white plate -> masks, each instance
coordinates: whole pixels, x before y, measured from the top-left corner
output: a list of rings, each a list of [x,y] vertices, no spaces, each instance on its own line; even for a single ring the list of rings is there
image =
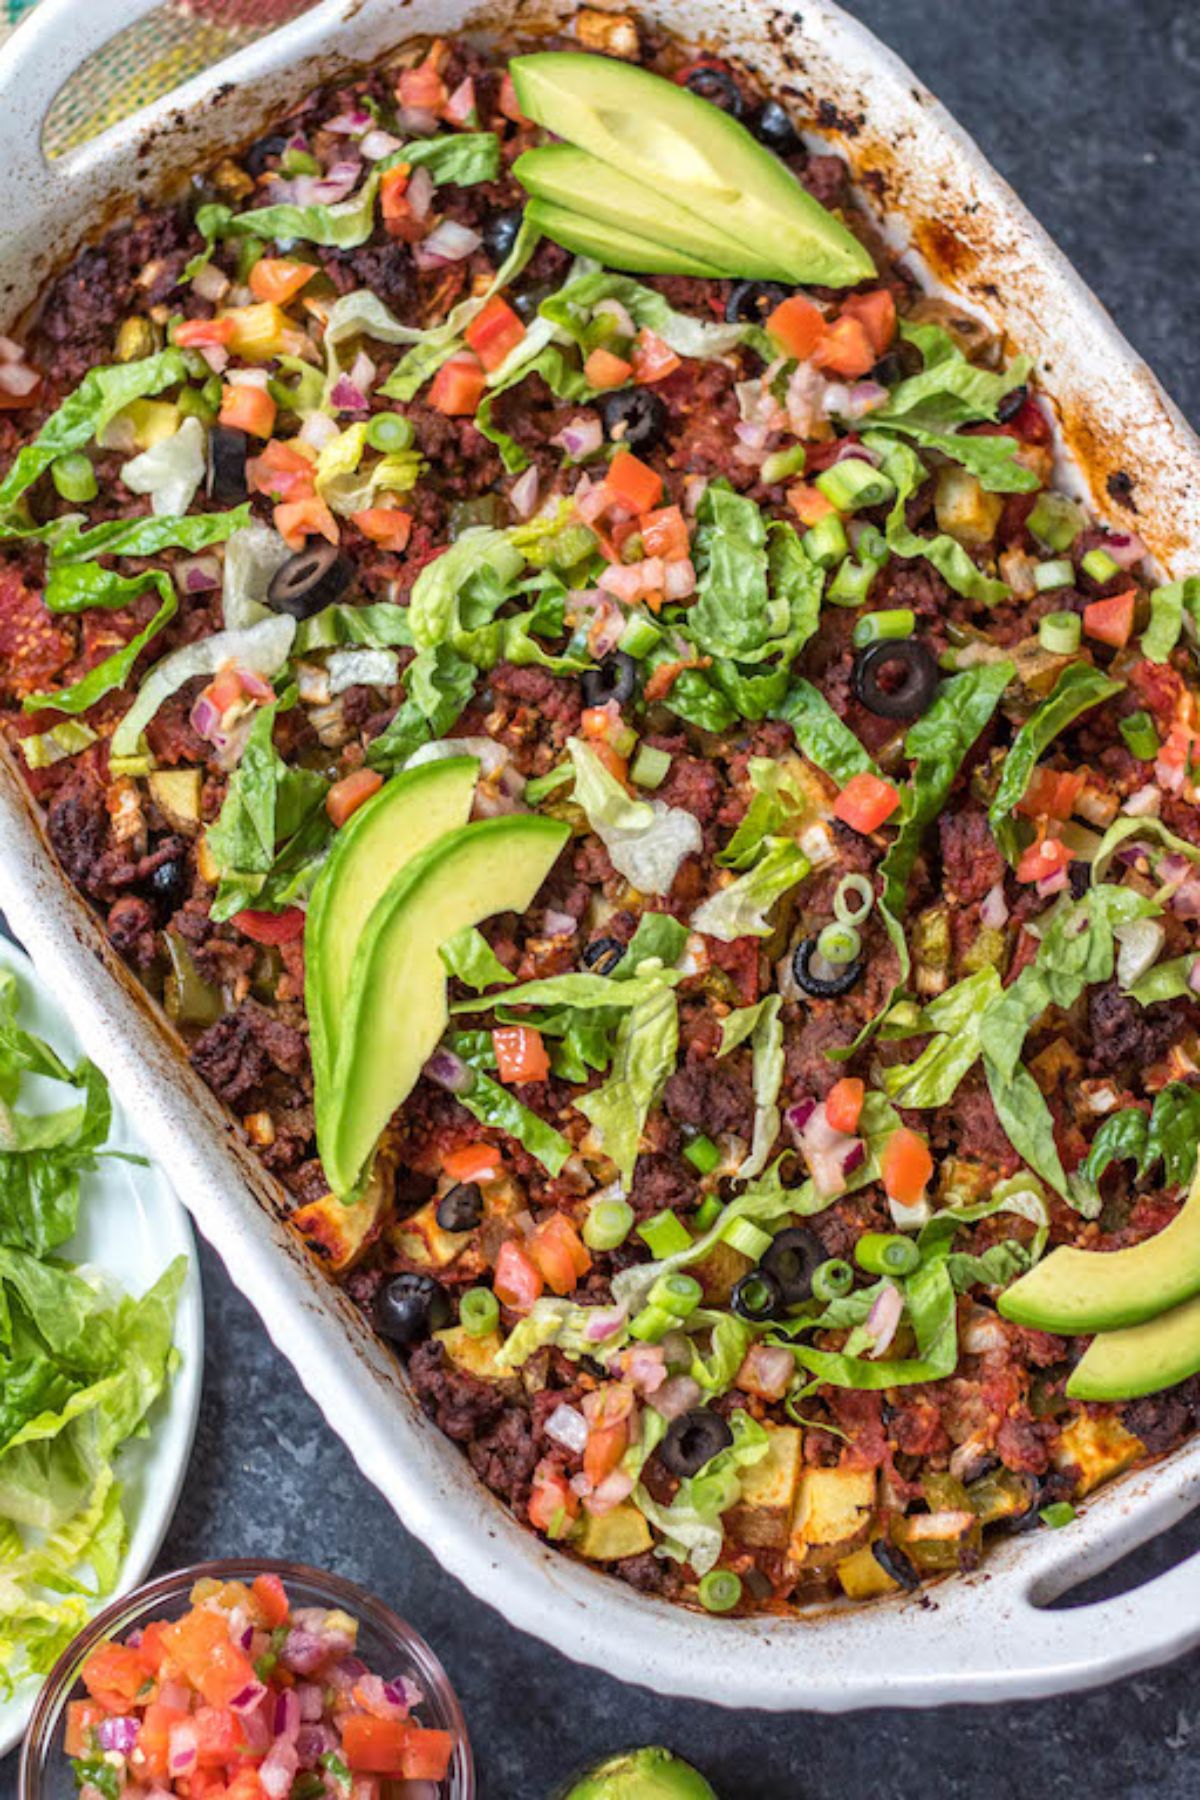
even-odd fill
[[[115,1594],[133,1589],[148,1573],[174,1513],[191,1450],[199,1408],[203,1358],[203,1312],[195,1243],[189,1218],[159,1170],[105,1158],[83,1180],[79,1231],[59,1253],[73,1261],[87,1261],[110,1271],[130,1294],[143,1294],[177,1255],[187,1256],[189,1268],[178,1302],[174,1340],[181,1359],[171,1384],[149,1413],[149,1436],[131,1441],[115,1463],[130,1524],[130,1543]],[[0,941],[0,968],[11,968],[17,975],[21,991],[20,1022],[48,1040],[68,1063],[82,1054],[65,1009],[52,998],[25,955],[9,942]],[[34,1677],[19,1682],[10,1698],[0,1703],[0,1755],[13,1748],[22,1738],[40,1682]],[[141,1152],[142,1147],[115,1093],[109,1147]]]

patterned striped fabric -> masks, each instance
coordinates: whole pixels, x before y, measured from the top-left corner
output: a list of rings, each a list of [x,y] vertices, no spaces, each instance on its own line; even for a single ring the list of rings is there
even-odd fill
[[[55,100],[46,122],[45,141],[48,155],[60,155],[180,84],[191,76],[306,10],[313,0],[169,0],[111,40],[105,48],[72,75]],[[36,4],[36,0],[0,0],[0,44]]]

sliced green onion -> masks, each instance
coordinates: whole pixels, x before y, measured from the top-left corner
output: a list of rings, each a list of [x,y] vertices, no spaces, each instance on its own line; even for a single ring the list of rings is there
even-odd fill
[[[693,1313],[703,1298],[703,1292],[700,1282],[693,1277],[681,1272],[672,1272],[660,1276],[649,1290],[648,1301],[649,1306],[658,1306],[671,1313],[678,1319],[685,1319]]]
[[[860,934],[854,926],[836,922],[823,928],[817,939],[817,953],[828,963],[838,966],[845,966],[857,960],[862,951],[862,942]]]
[[[29,770],[40,770],[84,750],[97,740],[97,733],[84,722],[66,718],[59,724],[42,733],[21,738],[18,745]]]
[[[247,236],[238,241],[236,264],[236,278],[238,284],[245,285],[253,268],[265,253],[265,243],[258,238]]]
[[[702,1234],[708,1231],[723,1211],[723,1202],[714,1194],[707,1194],[693,1216],[698,1233]]]
[[[51,466],[51,478],[58,493],[63,499],[73,503],[88,502],[97,496],[98,485],[94,469],[88,457],[82,451],[71,453],[57,459]]]
[[[820,520],[808,530],[802,541],[809,559],[823,569],[830,569],[849,555],[849,544],[842,519],[835,513],[830,513]]]
[[[848,456],[817,474],[814,484],[839,511],[845,513],[882,504],[895,495],[895,485],[885,474],[863,458]]]
[[[637,660],[645,659],[662,640],[662,633],[651,620],[640,614],[636,614],[630,617],[616,647]]]
[[[635,1221],[635,1215],[631,1206],[621,1198],[606,1198],[592,1203],[582,1229],[583,1240],[590,1249],[598,1251],[610,1251],[625,1242]]]
[[[711,1174],[722,1162],[722,1153],[717,1145],[709,1138],[702,1134],[694,1139],[683,1148],[683,1155],[701,1175]]]
[[[1062,1501],[1049,1504],[1038,1512],[1043,1523],[1053,1529],[1059,1529],[1074,1521],[1077,1516],[1076,1510],[1069,1502]]]
[[[1040,541],[1054,551],[1065,551],[1073,544],[1083,527],[1085,520],[1082,508],[1065,495],[1047,492],[1041,495],[1027,518],[1028,528]]]
[[[209,404],[203,389],[188,386],[182,389],[177,399],[176,404],[181,418],[196,417],[205,425],[210,425],[216,421],[217,413]]]
[[[915,1270],[920,1261],[920,1253],[914,1241],[901,1234],[865,1233],[855,1245],[855,1257],[861,1267],[868,1272],[880,1275],[906,1275]]]
[[[1153,761],[1158,755],[1161,745],[1154,723],[1147,711],[1141,710],[1119,721],[1120,733],[1131,753],[1142,761]]]
[[[856,608],[866,603],[871,585],[879,569],[875,563],[855,561],[847,557],[837,568],[828,588],[826,598],[834,604]]]
[[[654,790],[660,786],[670,770],[672,758],[669,753],[647,744],[641,744],[630,770],[632,782],[645,789]]]
[[[282,174],[289,177],[299,175],[317,175],[321,173],[321,166],[316,157],[310,153],[297,147],[289,147],[284,152],[280,160],[280,170]]]
[[[812,1279],[812,1291],[815,1298],[824,1303],[843,1297],[850,1291],[853,1283],[853,1271],[851,1265],[843,1259],[834,1258],[821,1263],[814,1271]]]
[[[1072,654],[1080,647],[1082,628],[1080,617],[1075,613],[1059,611],[1045,615],[1039,622],[1038,629],[1039,641],[1043,648],[1055,654]]]
[[[709,1571],[701,1580],[698,1586],[698,1595],[701,1605],[708,1611],[719,1614],[731,1611],[740,1601],[742,1593],[742,1582],[739,1576],[731,1570],[717,1568]]]
[[[915,628],[916,620],[914,610],[907,608],[897,608],[869,613],[856,622],[851,639],[855,648],[863,648],[880,639],[898,639],[910,636]]]
[[[1120,566],[1107,552],[1100,548],[1095,548],[1085,554],[1081,560],[1081,568],[1092,579],[1098,583],[1104,583],[1120,572]]]
[[[860,526],[856,544],[857,554],[862,561],[882,567],[888,560],[890,552],[886,538],[874,524],[865,523]]]
[[[371,447],[385,453],[393,453],[410,448],[415,440],[415,429],[410,420],[398,413],[385,412],[373,416],[367,424],[366,441]]]
[[[661,1259],[685,1251],[691,1247],[692,1237],[680,1220],[672,1211],[662,1211],[637,1226],[637,1233],[647,1245],[655,1259]]]
[[[544,775],[532,778],[526,784],[523,797],[530,805],[536,805],[560,788],[570,784],[574,777],[574,768],[572,763],[568,761]]]
[[[200,391],[202,399],[215,415],[219,413],[222,400],[222,383],[219,377],[213,375],[205,381]]]
[[[746,1218],[734,1218],[726,1228],[722,1235],[727,1244],[748,1257],[752,1262],[757,1262],[773,1242],[771,1235]]]
[[[660,1306],[652,1304],[645,1306],[629,1326],[630,1335],[642,1342],[658,1343],[671,1331],[678,1328],[680,1321],[678,1315]]]
[[[495,1327],[499,1318],[499,1304],[493,1291],[483,1287],[475,1287],[464,1292],[460,1301],[460,1324],[469,1336],[478,1338],[488,1335]]]
[[[1037,591],[1046,591],[1072,585],[1075,573],[1073,564],[1067,557],[1038,563],[1032,574]]]
[[[764,484],[771,485],[781,482],[794,474],[802,473],[806,462],[806,450],[804,444],[797,444],[788,448],[774,452],[765,459],[761,467],[761,479]]]
[[[860,927],[873,910],[875,899],[874,889],[869,877],[856,873],[844,876],[840,881],[833,900],[834,917],[842,925],[848,927]],[[854,899],[858,901],[857,905],[851,904]]]

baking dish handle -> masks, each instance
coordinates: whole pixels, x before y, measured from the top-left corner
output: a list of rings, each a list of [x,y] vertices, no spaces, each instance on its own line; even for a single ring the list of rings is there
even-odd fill
[[[1016,1643],[1024,1664],[1036,1660],[1059,1677],[1064,1688],[1080,1687],[1155,1665],[1173,1643],[1181,1650],[1191,1640],[1186,1628],[1193,1625],[1200,1606],[1200,1551],[1133,1590],[1103,1600],[1079,1606],[1052,1609],[1033,1604],[1027,1595],[1025,1616],[1015,1624]]]

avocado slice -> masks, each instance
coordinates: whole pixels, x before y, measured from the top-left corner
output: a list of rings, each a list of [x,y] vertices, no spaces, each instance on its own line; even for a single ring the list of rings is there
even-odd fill
[[[345,1196],[352,1190],[390,1116],[409,1095],[447,1023],[446,975],[437,950],[449,936],[496,913],[527,908],[569,836],[569,825],[534,814],[514,814],[477,822],[448,832],[400,869],[373,908],[355,950],[341,1021],[341,1044],[325,1105],[318,1108],[318,1146],[332,1191]]]
[[[665,1748],[654,1746],[625,1752],[606,1759],[561,1791],[561,1800],[718,1800],[715,1790],[698,1771]]]
[[[525,217],[529,225],[575,254],[595,257],[609,267],[636,274],[648,273],[693,275],[711,279],[722,279],[723,270],[669,246],[658,244],[613,224],[542,199],[533,199],[527,204]]]
[[[717,228],[575,144],[553,143],[526,151],[514,163],[513,172],[531,196],[573,213],[584,206],[588,220],[615,227],[623,234],[634,233],[661,250],[674,249],[690,260],[697,257],[717,270],[735,267],[744,274],[786,281],[789,273],[769,251],[749,251]]]
[[[1092,1401],[1113,1401],[1133,1399],[1169,1388],[1200,1372],[1200,1295],[1142,1324],[1098,1334],[1071,1375],[1066,1390],[1069,1397]]]
[[[305,924],[305,999],[310,1028],[310,1044],[318,1101],[324,1098],[337,1056],[338,1034],[354,952],[370,913],[393,877],[409,860],[451,829],[467,823],[479,767],[476,758],[457,757],[429,761],[393,777],[336,833],[333,846],[313,888]]]
[[[874,276],[872,257],[847,228],[810,196],[793,175],[736,120],[688,90],[642,68],[600,56],[568,52],[541,52],[513,59],[509,66],[523,113],[558,136],[586,150],[702,221],[706,242],[714,228],[733,240],[757,262],[768,252],[791,282],[845,287]],[[723,274],[753,274],[754,269],[733,262],[722,267]],[[590,210],[590,194],[580,193],[576,206]],[[709,257],[698,240],[694,247],[701,261]]]
[[[1111,1331],[1140,1324],[1200,1294],[1200,1178],[1199,1174],[1181,1211],[1170,1224],[1153,1237],[1137,1245],[1114,1252],[1089,1252],[1066,1246],[1055,1250],[999,1297],[999,1310],[1004,1317],[1035,1329],[1076,1334]]]

